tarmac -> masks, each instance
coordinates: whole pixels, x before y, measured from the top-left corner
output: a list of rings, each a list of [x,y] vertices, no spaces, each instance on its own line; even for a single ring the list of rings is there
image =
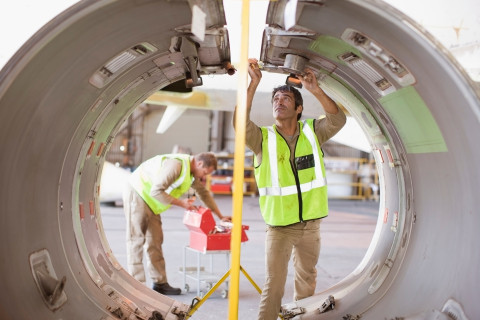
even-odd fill
[[[317,278],[316,293],[321,292],[331,287],[352,272],[361,261],[365,254],[371,241],[377,221],[379,203],[374,201],[344,200],[329,199],[329,216],[323,219],[321,226],[321,252],[317,267]],[[187,304],[200,300],[225,274],[229,270],[230,252],[224,251],[201,253],[187,248],[189,243],[190,231],[183,222],[184,209],[176,207],[172,207],[162,214],[164,237],[163,249],[166,263],[168,281],[172,286],[182,288],[182,294],[170,297]],[[257,197],[243,197],[242,224],[250,227],[246,232],[249,240],[242,243],[240,261],[242,267],[261,290],[263,286],[265,258],[265,224],[260,213]],[[126,269],[125,219],[122,207],[101,205],[102,222],[108,242],[118,262]],[[203,302],[189,319],[216,320],[229,319],[228,278]],[[257,290],[241,271],[239,284],[238,319],[256,319],[260,300],[260,295]],[[215,199],[223,215],[232,215],[232,196],[216,195]],[[290,263],[283,303],[293,302],[293,267]],[[204,270],[199,277],[196,272],[197,266]],[[152,287],[151,281],[147,280],[147,286]],[[187,272],[182,272],[185,264]]]

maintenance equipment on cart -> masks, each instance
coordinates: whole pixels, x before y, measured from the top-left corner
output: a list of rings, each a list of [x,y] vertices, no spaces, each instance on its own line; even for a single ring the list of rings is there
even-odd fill
[[[190,317],[210,296],[225,281],[227,289],[221,291],[222,298],[228,297],[228,283],[226,280],[230,274],[230,265],[229,261],[232,223],[222,222],[217,226],[210,209],[201,207],[197,210],[189,210],[185,212],[183,222],[190,231],[190,238],[189,245],[184,247],[183,263],[184,287],[188,292],[189,288],[186,282],[186,277],[197,280],[197,296],[192,301],[191,307],[186,317]],[[227,270],[219,280],[210,282],[213,272],[213,254],[226,254]],[[197,266],[192,268],[186,267],[186,258],[187,252],[195,252],[197,255]],[[201,255],[210,255],[210,273],[203,272],[200,259]],[[259,293],[262,291],[242,266],[240,266],[240,270]],[[245,231],[250,227],[242,224],[241,242],[247,242],[248,238]],[[208,291],[204,293],[200,291],[200,285],[201,281],[206,282]]]
[[[213,255],[225,254],[226,258],[226,270],[228,270],[230,262],[231,223],[221,222],[217,226],[210,209],[201,207],[197,210],[189,210],[185,212],[183,222],[190,231],[189,241],[189,245],[184,247],[183,260],[183,268],[182,268],[184,283],[184,289],[188,292],[190,289],[185,279],[189,278],[197,281],[197,296],[201,297],[205,294],[200,288],[200,283],[205,283],[207,291],[211,290],[214,284],[218,282],[218,276],[213,273]],[[191,252],[196,253],[196,267],[187,267],[187,253]],[[210,267],[207,272],[201,265],[201,255],[210,256]],[[249,226],[242,226],[242,232],[241,241],[244,242],[248,240],[245,230],[249,230]],[[226,298],[228,294],[228,282],[225,282],[227,289],[221,291],[221,297]]]
[[[199,209],[194,211],[190,210],[186,211],[184,215],[183,222],[190,231],[190,240],[189,244],[190,248],[203,252],[214,250],[230,250],[231,234],[232,223],[219,222],[221,223],[217,226],[209,208],[199,207]],[[249,239],[244,231],[249,229],[250,226],[242,225],[242,233],[241,242],[245,242]]]

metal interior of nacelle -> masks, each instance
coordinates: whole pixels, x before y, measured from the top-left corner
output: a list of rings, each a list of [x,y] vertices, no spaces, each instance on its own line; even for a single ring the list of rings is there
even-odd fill
[[[201,1],[201,8],[206,14],[206,33],[203,41],[191,33],[192,1],[84,1],[67,10],[43,28],[20,49],[1,72],[0,81],[1,191],[2,214],[0,230],[2,256],[10,262],[2,264],[0,319],[29,317],[73,319],[78,313],[89,319],[107,319],[135,314],[139,319],[149,319],[156,310],[166,319],[182,318],[190,307],[168,297],[159,295],[130,277],[115,259],[104,236],[99,212],[98,189],[104,156],[117,130],[135,107],[155,91],[171,83],[184,80],[187,86],[202,86],[201,75],[229,73],[230,54],[227,22],[220,1]],[[435,312],[473,319],[480,316],[477,298],[480,294],[478,242],[480,221],[476,196],[480,179],[480,154],[477,139],[480,135],[480,108],[475,86],[441,46],[412,21],[390,7],[378,1],[326,1],[298,1],[295,26],[285,31],[284,16],[286,1],[270,2],[260,56],[265,71],[288,74],[304,63],[318,74],[322,87],[358,121],[370,140],[380,178],[381,194],[379,218],[370,249],[356,270],[333,287],[312,297],[284,305],[286,319],[295,316],[302,319],[338,319],[342,317],[373,319],[408,317],[424,313],[426,319]],[[329,295],[335,296],[335,309],[322,313],[322,305]]]

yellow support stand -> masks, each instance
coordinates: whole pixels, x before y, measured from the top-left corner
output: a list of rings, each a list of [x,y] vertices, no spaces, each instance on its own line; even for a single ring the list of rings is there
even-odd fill
[[[246,114],[247,89],[248,73],[248,63],[249,17],[249,12],[250,8],[249,4],[250,0],[242,0],[241,39],[241,44],[239,70],[239,81],[237,93],[237,103],[235,129],[236,127],[234,160],[233,181],[233,201],[232,218],[233,226],[231,236],[231,268],[224,275],[205,295],[202,299],[193,299],[191,308],[187,314],[187,318],[191,316],[210,296],[230,274],[231,279],[231,283],[229,291],[229,309],[228,320],[238,320],[239,284],[240,270],[261,295],[262,291],[240,264],[240,256],[242,225],[243,192],[244,174]]]
[[[193,313],[197,311],[202,304],[209,298],[212,293],[216,291],[221,284],[226,280],[229,275],[231,271],[231,269],[226,272],[216,284],[207,292],[203,298],[199,299],[195,298],[192,302],[191,308],[187,314],[187,318],[192,317]],[[242,266],[240,266],[240,271],[242,271],[245,276],[260,294],[261,294],[262,291]]]
[[[248,51],[249,29],[249,0],[242,0],[241,39],[241,46],[239,70],[239,81],[237,93],[237,98],[236,121],[235,125],[236,129],[234,162],[233,183],[233,208],[232,213],[233,226],[231,238],[231,283],[229,291],[229,320],[238,320],[238,314],[239,288],[240,264],[240,253],[242,222],[243,189],[244,175],[244,168],[246,112],[248,69],[247,70]]]

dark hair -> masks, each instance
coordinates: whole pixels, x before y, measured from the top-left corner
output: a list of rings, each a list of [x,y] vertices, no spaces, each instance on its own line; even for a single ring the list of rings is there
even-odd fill
[[[295,87],[288,85],[282,85],[273,89],[272,94],[271,101],[273,104],[273,99],[275,95],[278,91],[283,92],[289,92],[293,93],[295,102],[295,109],[297,109],[301,104],[303,107],[303,99],[301,93]],[[297,120],[301,119],[302,113],[303,112],[300,112],[297,116]]]
[[[208,168],[213,167],[214,170],[217,170],[217,161],[216,157],[213,153],[209,152],[201,152],[203,153],[196,154],[194,157],[196,161],[202,161],[203,163],[203,168]]]

